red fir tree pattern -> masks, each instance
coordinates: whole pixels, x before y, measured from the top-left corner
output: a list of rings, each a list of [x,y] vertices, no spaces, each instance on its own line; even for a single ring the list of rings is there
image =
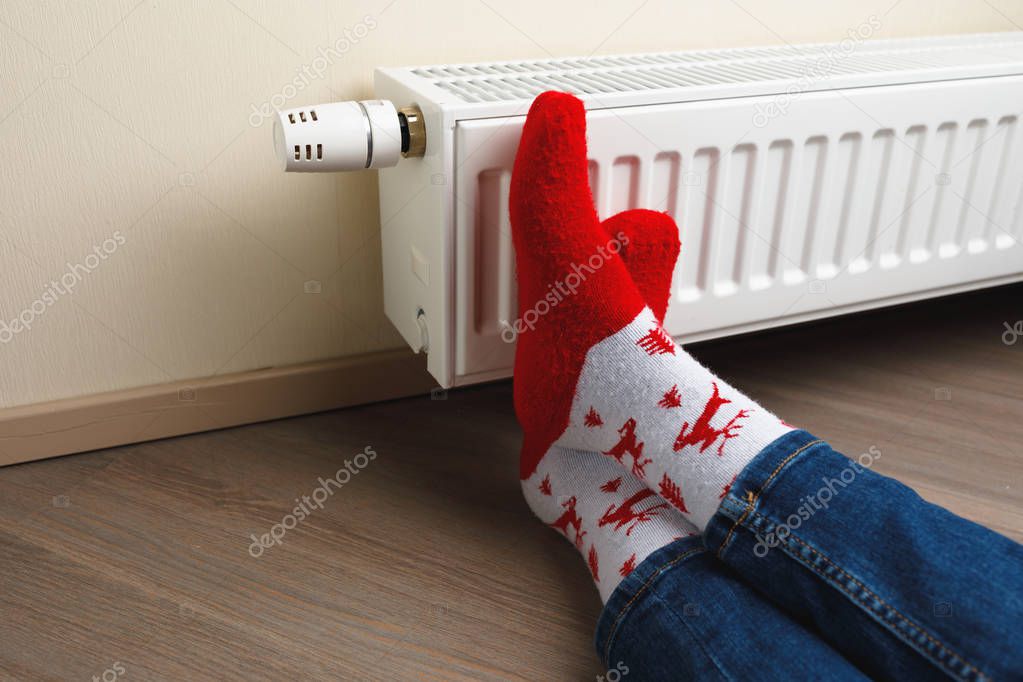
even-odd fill
[[[674,450],[678,451],[689,445],[700,445],[699,452],[703,453],[720,439],[717,451],[717,456],[723,456],[723,449],[727,440],[737,436],[737,432],[742,426],[739,421],[748,417],[750,413],[744,409],[740,410],[725,426],[719,429],[711,426],[711,422],[722,406],[732,402],[720,396],[717,384],[713,382],[713,393],[706,404],[701,414],[690,428],[689,422],[685,422],[674,444]]]
[[[619,570],[619,573],[623,578],[628,576],[635,568],[636,564],[636,555],[634,552],[623,564]]]
[[[682,406],[681,405],[681,397],[677,385],[673,385],[670,391],[666,392],[658,403],[660,407],[668,409]]]
[[[648,355],[671,354],[675,354],[675,346],[669,335],[660,327],[655,327],[644,336],[637,341],[637,345],[645,351]]]
[[[549,474],[544,477],[544,478],[539,485],[539,489],[542,494],[548,496],[552,495],[552,492]]]
[[[587,561],[588,561],[589,568],[593,577],[594,581],[598,582],[600,581],[599,574],[599,568],[598,557],[595,546],[591,545],[588,555]]]
[[[651,489],[644,488],[617,506],[611,504],[598,522],[598,527],[614,524],[613,531],[618,531],[625,527],[627,537],[639,524],[649,521],[657,515],[658,510],[668,507],[667,503],[662,502],[642,509],[636,509],[637,505],[651,497],[657,497]]]
[[[619,442],[603,454],[613,457],[624,467],[623,456],[628,453],[633,459],[631,470],[635,476],[640,477],[644,475],[644,466],[653,460],[649,459],[642,459],[642,455],[644,443],[639,441],[636,436],[636,422],[635,418],[629,418],[617,432],[620,437]]]
[[[733,476],[730,482],[725,485],[722,490],[721,494],[719,495],[719,499],[724,499],[730,492],[734,483],[737,478],[738,472]]]
[[[616,492],[619,488],[622,482],[622,477],[618,477],[608,481],[600,486],[600,490],[606,493],[611,493]]]
[[[574,543],[577,548],[581,549],[583,540],[586,532],[581,530],[582,519],[579,516],[576,511],[577,498],[573,496],[561,504],[565,511],[561,516],[549,525],[553,528],[560,531],[567,539],[569,526],[574,530]]]
[[[659,486],[659,490],[660,496],[680,511],[685,513],[689,513],[684,500],[680,486],[670,479],[666,472],[661,479]]]
[[[603,421],[600,415],[596,411],[592,405],[589,411],[584,418],[584,423],[586,427],[593,428],[598,427],[603,425]]]

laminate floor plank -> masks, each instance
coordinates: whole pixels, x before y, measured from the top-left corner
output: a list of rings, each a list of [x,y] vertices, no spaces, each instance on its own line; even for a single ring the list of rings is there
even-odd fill
[[[511,407],[511,383],[501,383],[404,400],[0,468],[0,677],[30,680],[89,679],[118,664],[126,679],[581,680],[602,673],[592,647],[592,631],[601,606],[583,564],[571,546],[532,518],[516,481],[520,435]],[[777,413],[853,455],[875,448],[882,453],[876,468],[913,486],[921,495],[1020,541],[1023,537],[1023,339],[1013,347],[1002,343],[1003,324],[1023,317],[1023,286],[1013,286],[695,346],[697,357]],[[323,501],[262,553],[251,542],[285,518],[306,495]],[[325,495],[315,491],[367,447],[377,455]]]

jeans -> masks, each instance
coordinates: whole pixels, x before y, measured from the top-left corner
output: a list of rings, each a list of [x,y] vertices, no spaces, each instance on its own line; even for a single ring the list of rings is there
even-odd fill
[[[1023,546],[923,500],[907,486],[869,470],[879,451],[849,459],[804,431],[793,431],[766,447],[740,474],[701,538],[685,538],[656,551],[622,581],[607,603],[597,628],[596,645],[612,681],[627,672],[633,680],[725,679],[935,679],[994,680],[1023,679]]]

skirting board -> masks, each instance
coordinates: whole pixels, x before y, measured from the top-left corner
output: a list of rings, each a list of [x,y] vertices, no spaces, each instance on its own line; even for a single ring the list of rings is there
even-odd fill
[[[144,441],[426,393],[437,385],[426,371],[426,358],[405,349],[345,358],[144,387],[0,410],[0,466]]]

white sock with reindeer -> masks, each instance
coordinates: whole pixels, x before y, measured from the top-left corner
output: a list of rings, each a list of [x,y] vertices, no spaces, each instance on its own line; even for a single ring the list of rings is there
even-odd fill
[[[544,459],[544,476],[523,486],[524,495],[533,512],[543,521],[566,537],[583,555],[602,599],[605,603],[621,580],[654,551],[682,537],[698,534],[696,527],[655,492],[601,453],[553,448]]]
[[[631,235],[605,228],[595,213],[588,178],[583,103],[561,93],[545,93],[535,101],[524,126],[512,178],[510,209],[518,277],[520,319],[531,323],[518,334],[514,382],[516,411],[524,432],[519,474],[527,500],[540,518],[563,532],[587,558],[602,595],[607,598],[634,553],[637,561],[680,534],[676,511],[702,531],[741,470],[766,446],[793,428],[704,368],[661,328],[668,292],[650,284],[663,277],[662,261],[634,257]],[[646,234],[660,230],[677,229],[669,217],[647,211],[628,211]],[[536,301],[549,300],[552,288],[570,280],[575,272],[571,294],[558,297],[538,316]],[[636,486],[625,476],[616,490],[610,464],[646,485]],[[584,467],[572,467],[572,459],[590,463]]]

